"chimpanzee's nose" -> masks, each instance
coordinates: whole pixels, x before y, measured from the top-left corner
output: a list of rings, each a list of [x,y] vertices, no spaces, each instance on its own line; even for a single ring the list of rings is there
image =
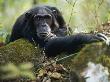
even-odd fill
[[[46,25],[47,24],[42,24],[42,27],[45,27]]]

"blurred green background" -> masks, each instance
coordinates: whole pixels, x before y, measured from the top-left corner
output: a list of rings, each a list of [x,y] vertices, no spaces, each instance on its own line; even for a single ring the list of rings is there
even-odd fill
[[[110,0],[0,0],[0,42],[5,42],[5,40],[8,34],[10,34],[14,23],[15,23],[16,19],[27,10],[37,5],[48,5],[57,7],[62,13],[62,14],[64,17],[67,24],[68,25],[72,28],[73,32],[88,32],[95,29],[97,27],[103,23],[104,23],[110,20]]]

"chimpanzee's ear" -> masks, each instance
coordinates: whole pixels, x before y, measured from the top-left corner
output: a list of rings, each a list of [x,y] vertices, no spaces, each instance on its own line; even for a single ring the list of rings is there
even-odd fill
[[[50,8],[56,19],[59,25],[59,28],[67,28],[66,23],[63,17],[61,12],[60,11],[60,10],[55,7],[50,7]]]
[[[55,7],[51,7],[52,12],[56,15],[62,15],[60,11],[60,10]]]

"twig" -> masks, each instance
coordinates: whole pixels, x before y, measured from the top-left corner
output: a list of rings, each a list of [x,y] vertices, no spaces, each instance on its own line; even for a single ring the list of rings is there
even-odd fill
[[[99,2],[99,5],[97,9],[99,9],[103,3],[104,1],[105,0],[101,0],[100,4]],[[100,0],[97,0],[99,1],[100,1]]]
[[[77,53],[73,53],[75,54],[72,54],[68,56],[66,56],[55,61],[54,63],[57,62],[61,61],[70,57],[77,55]]]
[[[66,0],[67,3],[71,5],[72,5],[72,7],[71,14],[69,19],[68,26],[69,26],[72,16],[72,13],[74,8],[77,1],[78,0],[75,0],[73,4],[71,2],[70,4],[68,0]]]

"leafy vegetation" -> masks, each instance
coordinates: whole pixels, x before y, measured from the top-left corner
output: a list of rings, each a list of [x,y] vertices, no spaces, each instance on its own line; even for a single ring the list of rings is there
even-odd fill
[[[62,13],[67,23],[72,29],[75,32],[88,32],[95,29],[97,27],[103,23],[109,21],[110,17],[110,1],[108,0],[77,0],[27,0],[0,0],[0,38],[1,36],[0,40],[2,41],[5,41],[6,35],[11,33],[11,30],[14,23],[17,18],[18,17],[24,12],[34,6],[39,5],[49,5],[57,7]],[[1,35],[1,31],[4,35],[4,36]],[[2,39],[3,37],[3,40],[1,40]]]

